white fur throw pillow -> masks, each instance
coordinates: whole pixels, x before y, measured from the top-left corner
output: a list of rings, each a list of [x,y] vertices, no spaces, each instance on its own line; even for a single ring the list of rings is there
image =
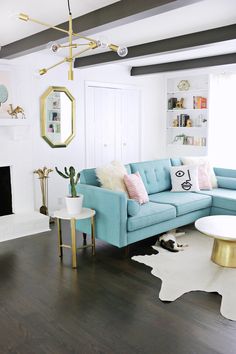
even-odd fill
[[[127,171],[124,165],[119,161],[112,161],[111,163],[105,166],[100,167],[96,168],[96,175],[101,184],[102,187],[111,190],[115,191],[124,192],[127,194],[127,191],[123,180],[125,175],[127,174]]]
[[[186,165],[190,165],[188,164],[195,165],[201,165],[205,164],[207,167],[207,168],[212,186],[212,188],[217,188],[218,186],[217,179],[213,168],[211,165],[209,160],[207,156],[201,156],[199,157],[185,157],[181,158],[183,164]]]

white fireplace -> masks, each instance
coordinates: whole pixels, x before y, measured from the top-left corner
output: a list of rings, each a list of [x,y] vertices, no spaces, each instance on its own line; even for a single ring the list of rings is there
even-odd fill
[[[3,241],[42,232],[49,231],[49,217],[41,214],[37,211],[34,210],[34,193],[32,159],[33,161],[32,150],[32,141],[29,134],[28,134],[26,139],[14,140],[8,130],[3,126],[1,126],[1,119],[0,121],[0,167],[9,166],[10,170],[11,189],[12,197],[12,210],[13,214],[0,216],[0,241]]]

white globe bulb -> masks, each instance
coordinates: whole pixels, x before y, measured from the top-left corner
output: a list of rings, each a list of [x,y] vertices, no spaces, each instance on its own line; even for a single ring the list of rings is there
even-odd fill
[[[128,54],[128,50],[127,47],[120,47],[119,45],[117,52],[117,53],[120,57],[124,57]]]
[[[105,42],[100,41],[102,40],[97,40],[97,44],[99,48],[100,47],[104,49],[106,49],[108,46],[109,45]]]
[[[54,53],[55,53],[60,50],[60,44],[59,44],[55,42],[49,42],[46,47],[48,48],[46,49],[48,49]]]

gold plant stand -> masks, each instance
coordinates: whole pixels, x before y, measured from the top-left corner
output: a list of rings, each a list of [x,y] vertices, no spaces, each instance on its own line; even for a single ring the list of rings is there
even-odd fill
[[[46,215],[48,215],[48,178],[49,173],[53,171],[52,169],[45,167],[41,168],[43,169],[38,169],[33,172],[39,175],[40,186],[42,198],[42,205],[39,210],[40,213]]]

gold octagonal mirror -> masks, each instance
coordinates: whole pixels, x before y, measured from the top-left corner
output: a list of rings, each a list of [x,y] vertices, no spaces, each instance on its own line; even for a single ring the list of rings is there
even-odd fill
[[[75,135],[75,99],[65,87],[61,87],[51,86],[45,91],[40,100],[41,104],[41,135],[44,140],[53,148],[58,147],[66,147],[71,141]]]

